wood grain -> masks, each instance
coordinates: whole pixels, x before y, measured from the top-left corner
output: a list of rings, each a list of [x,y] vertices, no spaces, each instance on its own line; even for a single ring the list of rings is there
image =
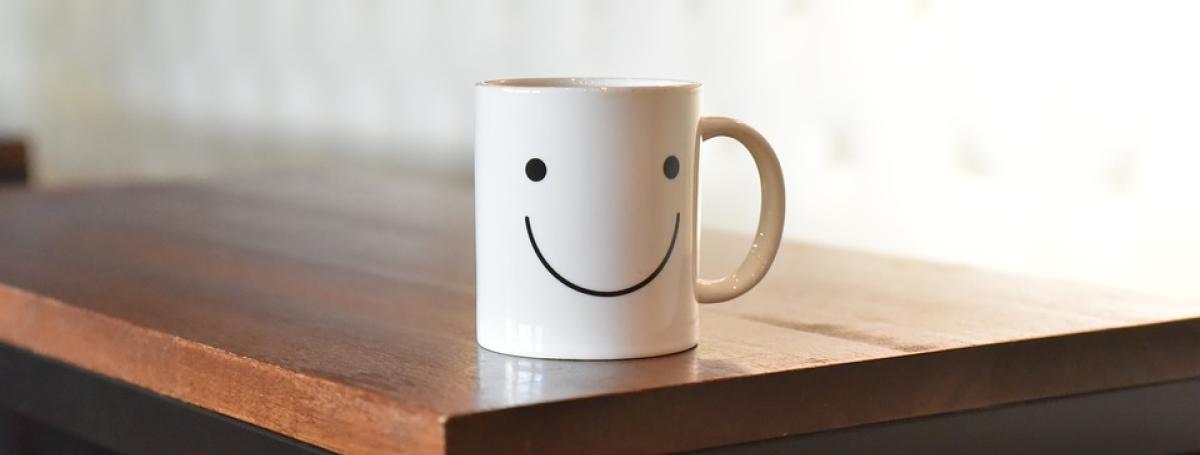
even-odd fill
[[[412,178],[298,175],[199,183],[0,193],[0,341],[340,452],[543,452],[547,451],[654,452],[701,448],[1200,376],[1200,305],[805,244],[785,244],[769,277],[743,299],[702,308],[702,341],[698,349],[677,355],[631,361],[581,362],[522,359],[484,351],[474,343],[472,197],[469,187]],[[703,272],[712,277],[740,258],[748,239],[705,231]]]

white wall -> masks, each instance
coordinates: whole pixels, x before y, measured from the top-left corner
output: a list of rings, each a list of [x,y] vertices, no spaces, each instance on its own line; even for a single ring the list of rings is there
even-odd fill
[[[1200,296],[1200,145],[1200,2],[941,1],[632,1],[595,0],[445,1],[258,1],[0,0],[0,127],[25,128],[37,142],[37,181],[48,185],[133,178],[173,178],[354,163],[462,177],[470,171],[472,82],[493,77],[541,75],[613,75],[682,78],[706,83],[706,112],[740,118],[758,127],[779,150],[789,185],[788,235],[793,238],[1129,287],[1173,295]],[[757,206],[742,201],[757,194],[751,162],[728,141],[706,146],[703,169],[706,223],[723,228],[751,229]]]
[[[20,1],[0,0],[0,135],[9,134],[13,131],[27,128],[28,118],[27,88],[30,82],[27,77],[29,72],[29,56],[30,44],[27,39],[25,3]]]

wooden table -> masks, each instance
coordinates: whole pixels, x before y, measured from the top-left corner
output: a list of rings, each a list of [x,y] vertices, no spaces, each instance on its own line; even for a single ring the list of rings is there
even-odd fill
[[[703,307],[701,346],[687,353],[633,361],[578,362],[523,359],[484,351],[474,343],[472,193],[468,186],[406,178],[290,176],[106,188],[0,192],[0,344],[1,404],[118,450],[160,452],[162,445],[207,450],[264,448],[348,452],[653,452],[689,450],[784,439],[726,448],[732,451],[841,440],[845,450],[909,433],[909,448],[988,442],[978,422],[1010,411],[1009,437],[992,430],[992,444],[1032,444],[1011,434],[1037,435],[1055,424],[1020,427],[1071,403],[1093,402],[1058,419],[1059,431],[1082,430],[1093,444],[1131,444],[1094,419],[1151,420],[1141,432],[1175,445],[1134,447],[1200,449],[1194,418],[1200,418],[1200,305],[806,244],[785,244],[771,273],[759,287],[737,301]],[[705,232],[703,274],[723,272],[741,254],[749,238]],[[1099,398],[1126,408],[1090,411]],[[793,214],[793,224],[818,214]],[[115,426],[113,414],[134,424]],[[1080,411],[1094,420],[1075,423]]]

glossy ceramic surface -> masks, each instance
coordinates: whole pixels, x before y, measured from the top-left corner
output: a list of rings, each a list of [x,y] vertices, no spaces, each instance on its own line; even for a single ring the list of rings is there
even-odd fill
[[[603,359],[652,356],[681,351],[696,345],[698,339],[697,302],[718,302],[738,296],[757,283],[770,265],[779,243],[784,211],[782,177],[770,146],[753,130],[731,119],[700,117],[700,84],[681,81],[628,79],[560,78],[488,81],[477,85],[475,168],[477,276],[477,330],[479,343],[487,349],[515,355],[550,358]],[[726,135],[742,141],[754,155],[764,182],[764,202],[758,240],[741,269],[722,280],[696,282],[697,147],[704,138]]]

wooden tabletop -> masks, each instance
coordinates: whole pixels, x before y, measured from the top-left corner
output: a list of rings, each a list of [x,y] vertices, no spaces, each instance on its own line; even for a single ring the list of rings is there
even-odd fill
[[[523,359],[484,351],[474,342],[472,192],[467,186],[408,178],[290,176],[179,184],[0,193],[0,341],[339,452],[541,452],[568,448],[608,453],[686,450],[925,416],[1200,376],[1200,305],[806,244],[785,244],[771,273],[756,290],[733,302],[702,307],[700,347],[681,354],[641,360],[586,362]],[[734,265],[750,238],[704,232],[702,275],[713,276]],[[792,224],[821,214],[792,214]]]

